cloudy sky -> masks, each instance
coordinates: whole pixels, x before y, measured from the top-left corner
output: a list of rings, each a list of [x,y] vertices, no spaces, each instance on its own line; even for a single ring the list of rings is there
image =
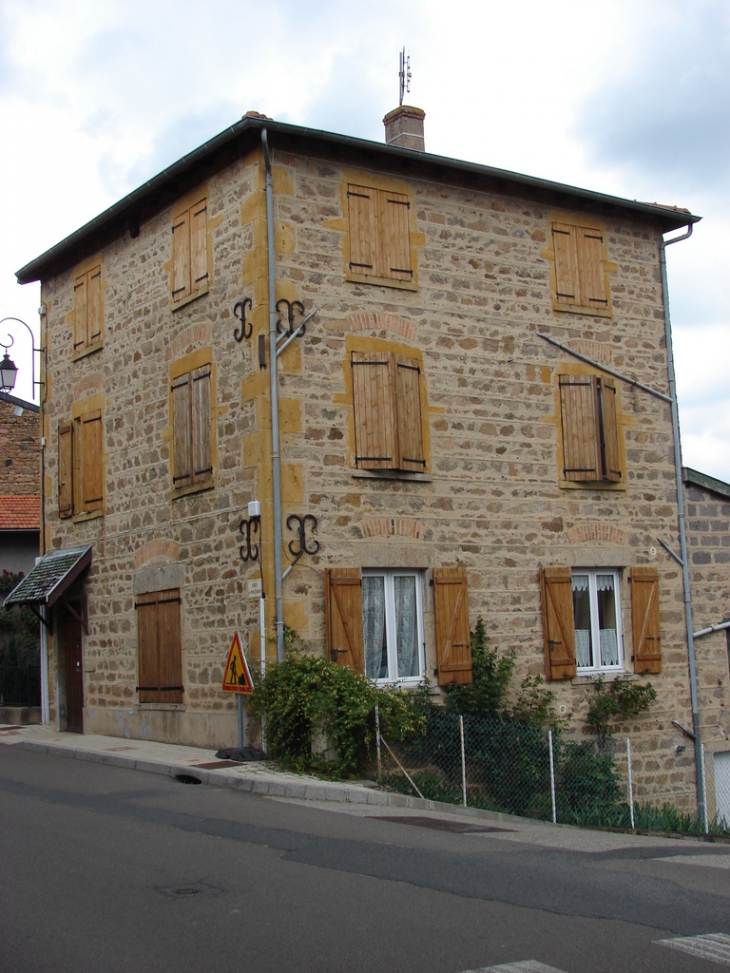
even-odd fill
[[[18,287],[13,272],[164,167],[253,108],[284,121],[382,141],[382,116],[398,103],[397,53],[403,44],[410,52],[413,77],[408,101],[425,109],[427,150],[636,199],[681,205],[704,217],[690,240],[668,249],[671,309],[675,338],[685,464],[730,482],[730,273],[730,4],[725,0],[513,0],[371,0],[365,5],[344,0],[67,0],[0,0],[0,174],[4,197],[0,227],[0,317],[14,314],[36,327],[37,286]],[[25,364],[31,351],[23,327],[14,330],[16,362]],[[18,377],[18,393],[29,396],[31,387]]]

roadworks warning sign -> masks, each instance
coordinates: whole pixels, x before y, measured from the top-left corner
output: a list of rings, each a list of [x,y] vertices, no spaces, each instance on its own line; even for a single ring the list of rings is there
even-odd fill
[[[234,635],[227,659],[222,686],[224,691],[235,692],[241,694],[250,694],[253,690],[253,681],[243,651],[241,634],[237,631]]]

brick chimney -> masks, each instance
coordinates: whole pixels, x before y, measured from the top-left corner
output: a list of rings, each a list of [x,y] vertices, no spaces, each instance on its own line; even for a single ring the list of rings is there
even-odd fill
[[[417,107],[401,105],[387,114],[383,120],[385,128],[385,140],[387,144],[421,151],[425,151],[424,134],[424,124],[425,112]]]

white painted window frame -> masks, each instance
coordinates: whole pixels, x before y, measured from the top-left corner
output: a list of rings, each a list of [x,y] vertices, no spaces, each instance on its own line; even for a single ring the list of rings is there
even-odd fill
[[[587,575],[589,580],[589,592],[591,635],[591,644],[595,647],[593,654],[595,659],[596,652],[600,653],[600,634],[598,604],[597,575],[612,575],[614,580],[615,613],[616,619],[616,631],[618,650],[618,664],[609,666],[593,665],[584,667],[577,665],[576,671],[578,675],[621,673],[625,671],[625,662],[622,617],[621,590],[621,573],[618,569],[604,568],[590,568],[583,567],[570,569],[572,576],[581,575]]]
[[[384,577],[386,639],[387,643],[388,673],[386,678],[372,680],[377,686],[396,685],[405,688],[415,688],[423,684],[425,672],[425,650],[423,608],[423,595],[424,571],[417,569],[385,569],[371,568],[362,570],[362,577]],[[395,621],[395,601],[393,580],[397,577],[415,577],[417,637],[419,672],[418,676],[399,678],[393,674],[397,672],[397,655]]]

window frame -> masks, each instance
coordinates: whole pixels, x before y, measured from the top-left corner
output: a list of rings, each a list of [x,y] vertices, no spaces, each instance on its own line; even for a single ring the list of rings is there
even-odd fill
[[[367,676],[367,660],[365,652],[364,609],[362,613],[363,635],[363,670],[366,676],[377,686],[396,685],[406,688],[414,688],[423,684],[426,671],[423,602],[424,571],[420,569],[402,568],[362,568],[361,577],[384,577],[384,585],[386,649],[387,653],[388,673],[386,677],[371,677]],[[416,632],[419,674],[415,676],[398,677],[397,672],[397,646],[395,634],[395,608],[394,581],[395,577],[413,577],[415,581],[416,605]]]
[[[345,264],[346,278],[349,282],[363,283],[415,291],[418,287],[412,216],[413,212],[412,194],[408,191],[395,190],[349,181],[343,185],[344,199],[343,209],[346,213],[347,237]],[[389,254],[403,258],[407,252],[409,267],[387,267]],[[406,207],[404,218],[395,217],[391,220],[389,214],[389,204]],[[357,207],[351,200],[370,199],[370,205]],[[368,256],[373,264],[352,258]],[[365,272],[368,266],[372,266],[372,273]]]
[[[625,673],[625,654],[622,618],[621,581],[621,570],[613,568],[593,567],[592,568],[574,567],[571,571],[571,592],[574,577],[587,575],[590,606],[590,638],[592,665],[581,666],[578,661],[577,638],[575,650],[576,676],[600,674]],[[614,587],[614,611],[615,615],[618,662],[614,665],[595,665],[595,654],[600,651],[600,630],[597,581],[598,575],[609,575],[613,577]],[[573,597],[573,617],[574,633],[578,632],[575,615],[575,601]]]

